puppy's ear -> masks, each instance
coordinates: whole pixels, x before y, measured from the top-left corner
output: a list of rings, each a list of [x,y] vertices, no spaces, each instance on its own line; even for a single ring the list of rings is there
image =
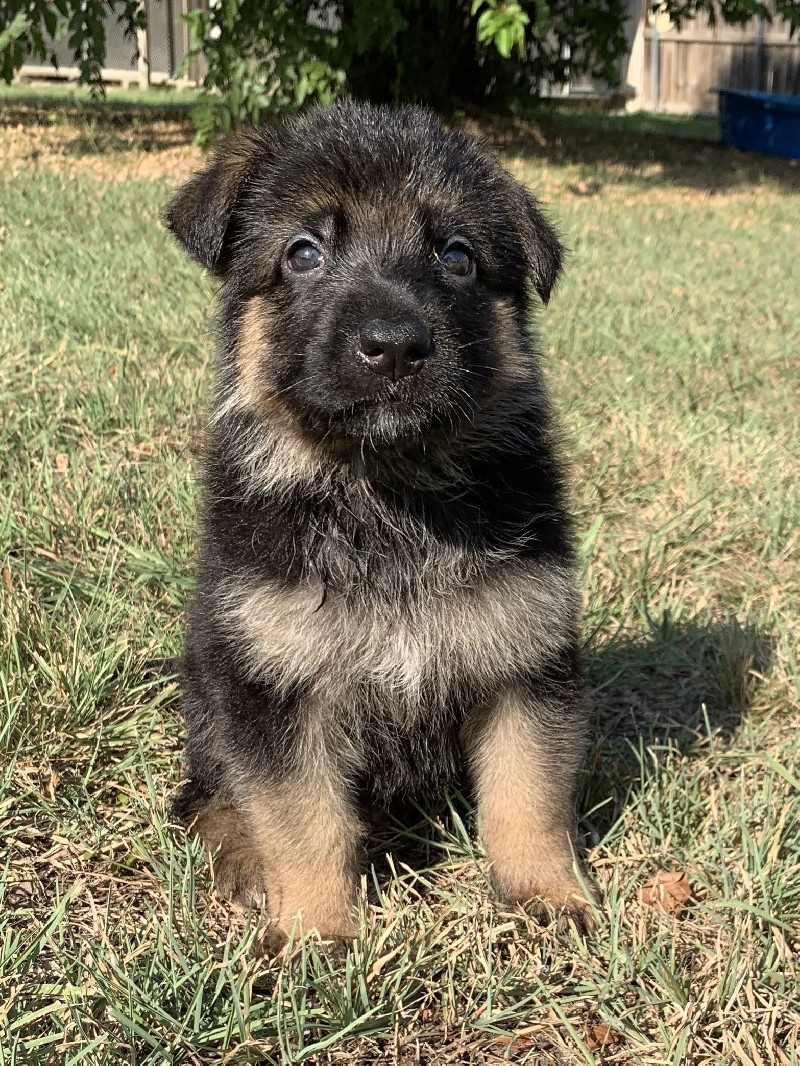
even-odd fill
[[[560,273],[564,249],[555,231],[542,212],[535,197],[522,187],[518,182],[514,181],[516,188],[516,223],[525,251],[530,278],[536,291],[544,303],[548,302],[553,288]]]
[[[533,285],[543,302],[548,303],[550,296],[561,270],[564,249],[554,229],[542,213],[535,198],[528,191],[523,191],[526,219],[529,235],[528,257]]]
[[[266,130],[249,129],[240,131],[228,138],[215,149],[208,164],[181,188],[163,212],[164,222],[191,257],[213,273],[223,277],[228,267],[230,246],[234,235],[234,215],[237,202],[247,182],[260,162],[272,155],[274,147]]]

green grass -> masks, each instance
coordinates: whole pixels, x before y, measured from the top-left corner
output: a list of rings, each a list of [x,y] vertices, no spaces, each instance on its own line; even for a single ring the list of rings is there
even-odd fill
[[[195,487],[192,454],[203,425],[211,378],[213,286],[184,260],[157,222],[170,186],[162,179],[107,180],[100,160],[71,159],[65,168],[23,161],[5,170],[0,190],[0,729],[5,756],[0,766],[0,1066],[38,1064],[399,1063],[799,1063],[800,842],[799,615],[800,592],[797,233],[799,172],[790,165],[679,143],[679,135],[608,154],[609,129],[585,121],[537,149],[531,131],[501,135],[512,168],[547,198],[572,251],[563,283],[540,321],[549,378],[573,462],[573,496],[582,541],[587,655],[597,726],[581,794],[581,839],[602,892],[596,937],[584,942],[570,929],[543,929],[494,907],[471,834],[471,810],[458,797],[444,814],[422,813],[417,827],[389,827],[365,866],[362,937],[347,954],[331,955],[302,944],[285,960],[257,957],[257,927],[212,898],[206,859],[168,821],[168,801],[180,774],[180,717],[168,660],[180,652],[183,608],[192,583]],[[657,871],[685,870],[693,896],[675,915],[641,901],[641,888]]]
[[[138,112],[147,112],[151,115],[185,117],[199,94],[199,90],[191,88],[177,88],[170,86],[126,89],[109,85],[102,96],[90,88],[71,83],[54,80],[47,83],[0,85],[0,108],[15,108],[24,107],[34,111],[89,111],[108,114]]]
[[[23,107],[38,112],[60,109],[73,112],[88,109],[109,115],[119,112],[146,111],[153,116],[166,113],[175,115],[186,114],[201,91],[192,87],[152,86],[146,89],[107,86],[102,96],[85,86],[54,79],[52,81],[22,82],[12,85],[0,84],[0,107]],[[542,99],[532,103],[529,117],[536,119],[556,119],[563,130],[587,132],[594,137],[615,132],[646,134],[694,139],[717,139],[718,121],[710,116],[678,116],[648,112],[627,113],[599,110],[591,104],[587,106],[566,105],[555,100]]]
[[[575,110],[566,105],[550,104],[541,100],[537,107],[532,109],[531,116],[552,117],[567,135],[585,134],[594,139],[603,138],[609,134],[623,134],[629,136],[643,135],[663,138],[670,137],[681,140],[714,141],[719,140],[719,120],[714,116],[703,115],[687,116],[643,111],[631,112],[587,110]]]

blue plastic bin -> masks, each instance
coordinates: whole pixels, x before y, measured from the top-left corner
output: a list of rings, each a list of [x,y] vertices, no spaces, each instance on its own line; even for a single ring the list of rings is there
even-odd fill
[[[764,92],[726,89],[718,90],[722,143],[743,150],[752,150],[788,158],[800,159],[800,96],[772,94]]]

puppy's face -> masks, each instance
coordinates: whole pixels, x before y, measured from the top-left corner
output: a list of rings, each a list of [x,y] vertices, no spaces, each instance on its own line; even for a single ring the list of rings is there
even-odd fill
[[[473,418],[525,344],[522,332],[529,282],[546,301],[559,269],[561,246],[531,197],[467,136],[445,132],[429,113],[415,109],[396,111],[359,104],[313,111],[285,125],[248,133],[220,148],[209,166],[180,192],[167,212],[168,225],[196,259],[224,278],[228,400],[268,415],[278,405],[307,433],[332,442],[368,440],[377,447],[443,430],[452,431]]]

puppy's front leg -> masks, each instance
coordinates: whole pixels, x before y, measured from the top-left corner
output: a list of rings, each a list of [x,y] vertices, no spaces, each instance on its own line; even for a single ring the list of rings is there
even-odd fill
[[[346,939],[356,936],[355,904],[359,845],[361,830],[350,796],[331,766],[316,764],[271,781],[248,777],[239,781],[236,795],[229,800],[215,799],[197,820],[196,828],[212,851],[218,849],[214,863],[214,880],[220,894],[243,903],[265,902],[273,926],[269,938],[275,943],[291,931],[299,914],[305,934],[315,931],[324,939]]]
[[[506,902],[521,903],[543,899],[557,911],[565,910],[583,925],[590,924],[585,891],[575,871],[571,842],[573,834],[573,807],[576,779],[584,752],[582,710],[551,694],[540,692],[529,682],[505,690],[494,703],[480,709],[469,724],[465,739],[477,792],[479,828],[490,864],[492,880],[498,896]]]

